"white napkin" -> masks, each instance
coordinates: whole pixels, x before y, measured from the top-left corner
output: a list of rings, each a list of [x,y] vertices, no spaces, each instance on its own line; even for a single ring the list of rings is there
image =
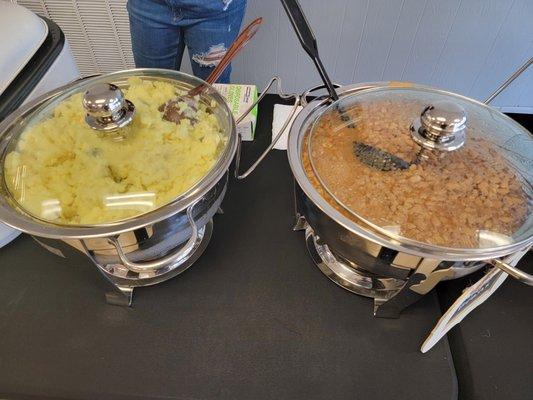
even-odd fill
[[[277,136],[285,122],[289,116],[293,105],[274,104],[274,109],[272,127],[272,140]],[[302,107],[298,106],[297,110],[291,121],[288,126],[285,130],[281,137],[273,148],[281,150],[286,150],[287,146],[288,134],[296,116],[301,111]]]
[[[0,248],[6,245],[13,240],[19,235],[20,235],[20,231],[15,230],[1,223],[0,224]]]

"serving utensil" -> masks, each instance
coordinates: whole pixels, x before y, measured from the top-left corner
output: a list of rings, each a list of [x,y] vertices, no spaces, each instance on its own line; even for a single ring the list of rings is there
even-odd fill
[[[357,158],[365,164],[371,167],[382,171],[386,171],[402,169],[407,169],[412,164],[390,153],[370,145],[359,142],[354,142],[353,150]]]
[[[327,89],[332,100],[337,101],[339,97],[324,67],[319,55],[316,39],[306,18],[297,0],[281,0],[283,6],[297,35],[302,47],[312,59]]]
[[[339,97],[331,80],[320,58],[316,39],[298,1],[296,0],[281,0],[283,6],[287,14],[301,44],[303,48],[313,61],[325,86],[328,91],[331,100],[335,102],[339,99]],[[349,115],[340,107],[336,107],[343,121],[348,122],[347,126],[351,128],[355,126]]]
[[[106,82],[102,82],[94,85],[85,92],[82,104],[87,112],[86,121],[91,128],[98,131],[113,132],[131,123],[135,113],[135,107],[133,103],[125,98],[123,92],[118,86]],[[210,85],[214,83],[226,69],[234,58],[256,34],[263,20],[260,16],[254,20],[241,32],[214,69],[203,83],[192,88],[186,93],[159,106],[159,111],[163,112],[163,119],[177,123],[184,118],[194,118],[194,113],[197,109],[196,105],[198,96]],[[185,102],[193,112],[189,115],[179,107],[179,102]]]
[[[251,22],[238,36],[226,52],[217,65],[205,80],[206,83],[210,85],[215,83],[220,76],[226,69],[235,57],[255,35],[263,21],[262,16]],[[179,103],[184,102],[195,111],[197,101],[195,97],[202,93],[209,85],[202,84],[189,90],[186,94],[182,95],[175,99],[170,100],[160,106],[158,110],[163,112],[163,119],[177,123],[187,115],[180,110]]]

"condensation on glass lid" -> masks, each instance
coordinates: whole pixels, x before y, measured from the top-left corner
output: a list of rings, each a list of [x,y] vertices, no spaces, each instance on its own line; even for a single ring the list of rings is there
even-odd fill
[[[24,130],[13,148],[7,155],[4,162],[6,184],[14,200],[27,212],[35,217],[59,224],[76,225],[92,225],[124,220],[163,206],[191,188],[205,176],[217,162],[227,142],[211,104],[200,102],[194,107],[178,100],[176,87],[168,82],[130,78],[124,96],[135,104],[136,113],[132,123],[119,131],[119,141],[116,135],[93,131],[85,122],[85,111],[82,106],[82,93],[77,93],[57,104],[49,117],[44,117]],[[181,118],[170,121],[163,118],[166,110],[162,106],[170,101]]]
[[[126,210],[130,211],[134,214],[142,214],[150,211],[154,209],[156,204],[155,200],[156,194],[152,192],[139,193],[141,192],[105,196],[103,200],[103,206],[109,210]],[[64,213],[59,199],[42,200],[40,217],[49,221],[55,221],[60,219]]]
[[[410,130],[413,122],[430,103],[448,97],[437,93],[406,89],[360,92],[360,94],[339,105],[334,105],[319,118],[306,138],[302,151],[302,159],[307,175],[322,196],[335,208],[354,221],[364,221],[391,236],[445,247],[460,248],[485,248],[505,245],[516,241],[517,236],[527,235],[524,225],[531,226],[531,176],[520,176],[521,172],[498,144],[516,135],[503,119],[485,115],[464,101],[468,117],[465,144],[459,149],[448,152],[429,151],[420,158],[421,148],[412,138]],[[373,167],[358,157],[356,144],[362,144],[405,161],[408,167],[387,169]],[[487,119],[493,124],[495,138],[487,127]]]

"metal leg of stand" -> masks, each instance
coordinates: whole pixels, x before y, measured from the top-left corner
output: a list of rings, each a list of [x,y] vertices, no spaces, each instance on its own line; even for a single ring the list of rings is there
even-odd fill
[[[130,307],[132,303],[133,296],[133,292],[134,288],[132,287],[127,287],[118,285],[114,285],[116,288],[116,290],[110,290],[105,293],[106,302],[111,305],[126,307]]]
[[[297,215],[295,224],[293,227],[293,231],[299,231],[304,230],[308,227],[305,217],[298,215]]]
[[[419,273],[414,273],[409,279],[401,290],[391,298],[387,300],[375,299],[374,304],[374,316],[381,318],[398,318],[403,310],[423,297],[424,296],[411,290],[411,286],[418,284],[426,278],[426,276]]]
[[[389,318],[398,318],[400,314],[404,309],[413,304],[420,299],[426,294],[430,292],[441,280],[453,277],[454,273],[450,266],[437,260],[431,260],[427,259],[424,265],[420,265],[415,273],[411,275],[400,291],[389,300],[381,304],[375,303],[374,314],[376,317]]]

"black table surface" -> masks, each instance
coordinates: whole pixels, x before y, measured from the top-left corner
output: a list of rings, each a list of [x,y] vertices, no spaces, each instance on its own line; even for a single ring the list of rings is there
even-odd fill
[[[533,399],[533,313],[532,288],[508,277],[501,287],[483,304],[468,315],[466,319],[450,331],[448,337],[458,378],[460,398],[489,400],[498,399]],[[445,311],[461,293],[463,289],[477,280],[484,271],[459,279],[441,283],[437,288],[442,310]],[[533,133],[533,115],[509,114],[513,118]],[[533,274],[533,252],[530,251],[517,266]]]
[[[82,254],[64,260],[39,247],[30,237],[22,236],[0,251],[0,394],[2,398],[149,399],[364,399],[402,398],[415,399],[452,399],[457,397],[488,398],[526,398],[533,393],[531,379],[531,347],[526,339],[532,334],[531,302],[527,303],[527,289],[509,282],[450,335],[451,348],[446,338],[424,355],[418,348],[441,314],[440,302],[451,301],[466,282],[456,281],[416,303],[395,320],[377,319],[372,316],[372,300],[349,293],[329,281],[313,264],[307,253],[302,232],[293,232],[292,176],[284,152],[274,151],[248,180],[241,182],[231,181],[223,207],[225,214],[216,216],[213,237],[204,255],[184,274],[159,285],[136,289],[133,308],[110,306],[104,302],[105,281]],[[256,141],[244,145],[246,165],[269,143],[274,96],[267,96],[260,107]]]
[[[532,343],[533,331],[533,313],[532,288],[520,283],[509,277],[500,288],[484,304],[477,308],[449,333],[448,337],[458,378],[460,398],[493,400],[500,399],[533,399],[533,347]],[[438,290],[441,305],[444,311],[460,294],[463,288],[476,281],[481,273],[477,273],[471,276],[441,284]],[[533,254],[531,252],[518,266],[533,272]]]

